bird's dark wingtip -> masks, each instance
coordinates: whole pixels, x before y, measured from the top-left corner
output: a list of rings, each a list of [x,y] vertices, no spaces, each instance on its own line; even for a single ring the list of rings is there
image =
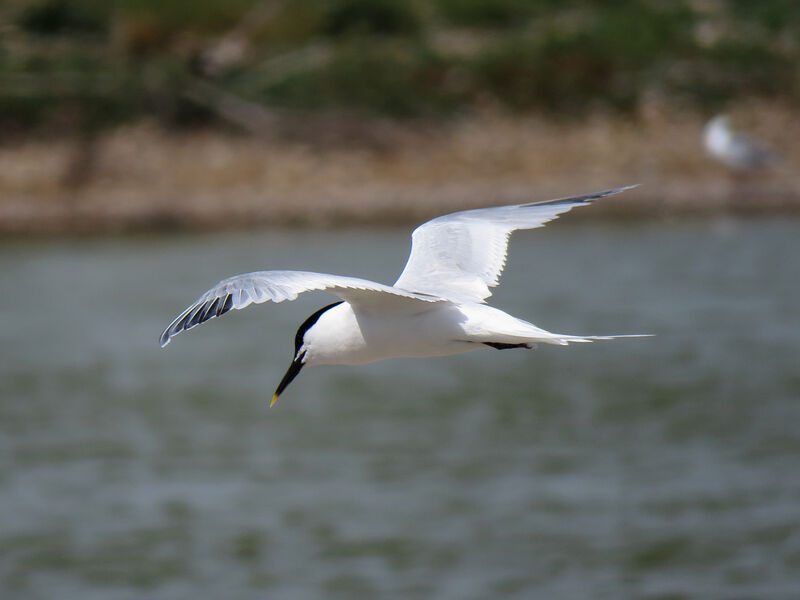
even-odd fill
[[[642,184],[636,183],[635,184],[631,184],[624,186],[623,186],[609,190],[609,194],[613,194],[625,191],[639,187]]]
[[[159,339],[159,347],[164,348],[169,344],[170,340],[169,329],[166,329],[161,335]]]
[[[615,194],[638,187],[639,183],[605,190],[589,194],[578,196],[562,198],[546,201],[532,203],[527,206],[568,204],[571,205],[583,205],[590,204],[594,201]]]
[[[200,300],[185,310],[164,330],[159,339],[159,343],[162,348],[168,344],[173,336],[183,331],[186,331],[213,318],[221,316],[225,314],[233,308],[233,298],[231,294],[227,294],[223,297],[218,297],[208,300]]]
[[[560,201],[565,203],[578,202],[590,203],[596,200],[638,187],[639,184],[633,184],[609,189],[586,195],[572,198],[566,198]]]

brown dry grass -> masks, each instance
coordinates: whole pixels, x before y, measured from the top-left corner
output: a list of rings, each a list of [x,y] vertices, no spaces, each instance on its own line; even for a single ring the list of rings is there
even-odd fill
[[[598,115],[583,123],[555,123],[542,119],[487,115],[442,125],[386,125],[370,131],[369,122],[355,127],[336,127],[338,142],[322,132],[264,140],[211,131],[171,134],[145,123],[106,133],[90,146],[68,139],[50,141],[32,140],[0,146],[0,232],[73,232],[174,227],[218,228],[257,225],[330,224],[418,220],[460,208],[546,199],[632,183],[643,184],[639,189],[605,201],[593,214],[658,216],[735,210],[766,211],[800,209],[800,175],[792,167],[800,162],[800,120],[796,111],[783,106],[746,105],[730,113],[736,124],[780,151],[784,160],[768,172],[744,181],[733,177],[704,154],[699,140],[703,121],[695,114],[672,111],[653,105],[634,120]]]

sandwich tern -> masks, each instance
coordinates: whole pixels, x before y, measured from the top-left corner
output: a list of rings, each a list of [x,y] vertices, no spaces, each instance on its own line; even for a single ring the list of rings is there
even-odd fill
[[[316,311],[303,322],[297,331],[292,361],[271,399],[271,406],[306,365],[356,365],[394,357],[426,357],[463,353],[481,349],[533,348],[537,343],[563,345],[624,337],[643,337],[638,335],[589,336],[552,333],[485,304],[505,265],[509,237],[514,230],[540,227],[573,208],[636,186],[627,186],[581,196],[523,204],[461,211],[431,219],[414,230],[409,258],[397,281],[390,286],[359,278],[303,271],[261,271],[234,276],[220,282],[201,296],[170,323],[160,336],[160,346],[165,347],[175,335],[235,309],[242,309],[253,303],[294,301],[300,293],[315,290],[328,292],[341,300]]]

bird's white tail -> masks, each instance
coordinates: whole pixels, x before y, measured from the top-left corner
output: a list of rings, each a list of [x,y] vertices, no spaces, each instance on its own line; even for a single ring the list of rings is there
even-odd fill
[[[558,345],[567,345],[571,343],[585,343],[594,341],[633,337],[648,337],[653,334],[590,335],[578,335],[554,333],[543,329],[531,323],[508,314],[498,309],[485,305],[474,305],[460,306],[459,311],[467,319],[466,328],[467,332],[472,334],[468,339],[475,342],[494,344],[499,347],[513,347],[523,345],[534,346],[539,343],[544,343]]]
[[[588,336],[565,335],[559,334],[549,334],[553,337],[538,338],[530,341],[535,342],[548,343],[558,345],[567,345],[570,343],[586,343],[595,341],[619,339],[622,338],[632,338],[651,337],[655,334],[632,334],[610,335]]]

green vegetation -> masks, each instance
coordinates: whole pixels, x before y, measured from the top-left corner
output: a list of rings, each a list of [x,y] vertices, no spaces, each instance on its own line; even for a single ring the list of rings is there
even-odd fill
[[[799,99],[800,5],[794,0],[722,0],[716,3],[644,0],[242,0],[9,0],[0,7],[0,133],[40,126],[92,129],[150,114],[169,125],[213,119],[219,112],[212,101],[200,102],[192,89],[198,82],[252,105],[305,109],[345,109],[397,116],[441,116],[464,112],[487,103],[516,111],[547,111],[557,115],[579,115],[595,109],[635,111],[647,93],[709,110],[741,97]]]

